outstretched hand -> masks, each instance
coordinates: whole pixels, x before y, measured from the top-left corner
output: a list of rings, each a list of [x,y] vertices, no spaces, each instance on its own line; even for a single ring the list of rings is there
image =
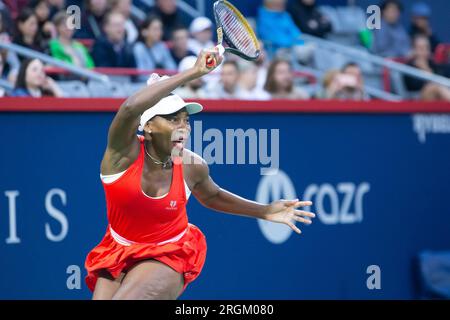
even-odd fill
[[[300,235],[301,231],[294,223],[295,221],[303,223],[308,225],[313,222],[307,218],[314,218],[316,214],[307,211],[297,210],[297,208],[302,207],[309,206],[313,205],[311,201],[300,201],[297,199],[295,200],[279,200],[275,201],[268,205],[267,210],[265,214],[265,220],[278,223],[282,223],[287,225],[293,230]]]

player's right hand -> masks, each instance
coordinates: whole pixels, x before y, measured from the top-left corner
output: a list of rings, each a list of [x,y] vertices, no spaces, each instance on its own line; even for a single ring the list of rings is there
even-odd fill
[[[198,77],[200,77],[207,74],[213,70],[218,66],[220,65],[223,60],[223,56],[220,55],[219,51],[216,47],[210,50],[202,50],[198,56],[197,60],[193,68],[194,68]]]

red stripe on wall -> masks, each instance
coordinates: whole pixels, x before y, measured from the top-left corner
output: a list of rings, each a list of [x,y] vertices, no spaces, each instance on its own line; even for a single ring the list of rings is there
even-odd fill
[[[450,113],[450,103],[446,102],[427,102],[409,101],[397,102],[375,101],[363,102],[347,101],[299,100],[294,101],[290,100],[255,101],[229,100],[196,100],[204,106],[205,112],[240,113]],[[36,98],[19,98],[8,97],[0,99],[0,112],[115,112],[126,99],[108,98],[54,98],[50,97]]]

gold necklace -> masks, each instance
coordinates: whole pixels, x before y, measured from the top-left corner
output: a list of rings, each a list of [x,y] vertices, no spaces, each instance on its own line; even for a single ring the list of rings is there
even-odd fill
[[[150,154],[147,150],[146,146],[144,144],[144,148],[146,153],[154,163],[158,165],[162,165],[162,166],[164,170],[167,166],[167,165],[171,163],[171,157],[169,156],[167,160],[164,162],[161,161],[157,159],[150,155]]]

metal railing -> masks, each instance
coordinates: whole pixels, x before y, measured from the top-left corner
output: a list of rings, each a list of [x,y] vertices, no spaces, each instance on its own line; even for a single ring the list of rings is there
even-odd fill
[[[22,56],[30,58],[35,58],[40,60],[48,64],[65,69],[71,72],[76,75],[92,80],[100,81],[106,83],[110,82],[109,76],[105,75],[83,68],[75,66],[71,64],[56,59],[52,57],[37,51],[29,49],[25,47],[16,44],[10,43],[0,43],[0,49],[6,49],[14,52]]]
[[[371,96],[380,99],[388,101],[399,101],[403,100],[401,96],[399,95],[393,94],[368,85],[364,85],[364,91]],[[300,70],[309,73],[313,75],[318,79],[320,79],[324,76],[325,72],[324,71],[320,71],[309,67],[303,66],[299,66]],[[320,84],[317,85],[320,86]]]
[[[450,79],[439,75],[428,73],[419,69],[374,55],[366,51],[351,47],[346,46],[309,35],[305,34],[301,34],[303,39],[308,42],[315,43],[320,48],[331,51],[335,51],[345,55],[353,57],[356,60],[364,60],[383,67],[420,79],[430,81],[450,88]]]

